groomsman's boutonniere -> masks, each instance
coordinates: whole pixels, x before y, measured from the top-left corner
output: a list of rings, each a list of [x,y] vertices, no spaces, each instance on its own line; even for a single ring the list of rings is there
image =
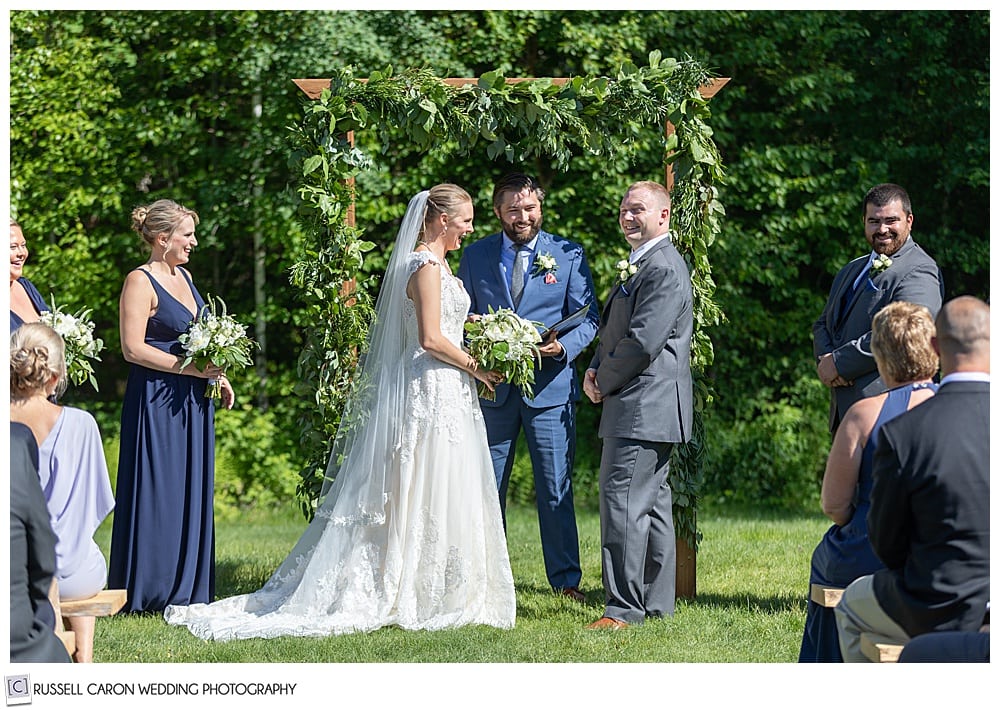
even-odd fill
[[[555,258],[548,251],[537,255],[535,259],[534,275],[540,275],[544,274],[546,284],[551,284],[556,283],[555,271],[559,268]]]
[[[893,262],[891,258],[884,254],[879,254],[873,261],[870,267],[870,272],[872,276],[877,275],[891,266]]]
[[[631,264],[626,258],[618,262],[615,267],[618,272],[618,278],[619,284],[624,284],[637,272],[638,268],[635,264]]]

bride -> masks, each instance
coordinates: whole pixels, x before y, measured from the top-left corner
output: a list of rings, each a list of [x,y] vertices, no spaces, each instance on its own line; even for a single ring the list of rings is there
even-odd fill
[[[500,379],[497,373],[482,371],[461,345],[469,298],[460,280],[452,275],[445,258],[473,229],[473,206],[469,193],[454,184],[441,184],[415,195],[408,205],[376,305],[376,317],[353,393],[344,411],[315,518],[269,581],[259,591],[206,604],[167,607],[163,615],[168,623],[187,626],[199,638],[221,640],[291,636],[322,636],[368,631],[391,625],[413,630],[431,630],[479,624],[511,629],[515,620],[515,594],[483,418],[478,403],[475,379],[492,388]]]

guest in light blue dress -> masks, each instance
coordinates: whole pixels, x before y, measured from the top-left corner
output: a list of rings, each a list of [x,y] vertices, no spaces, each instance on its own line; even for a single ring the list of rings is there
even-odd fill
[[[872,549],[868,537],[866,517],[869,509],[872,484],[872,463],[880,428],[886,422],[929,398],[937,388],[931,381],[938,370],[938,360],[930,342],[935,330],[930,313],[925,307],[905,302],[895,302],[882,309],[873,319],[871,345],[879,373],[888,388],[886,392],[860,400],[850,407],[835,435],[827,463],[821,494],[823,512],[834,522],[814,551],[811,564],[810,583],[843,589],[854,580],[884,567]],[[810,599],[798,662],[842,662],[833,608],[821,606]]]
[[[95,419],[84,410],[61,406],[48,399],[54,394],[59,395],[66,386],[66,370],[63,340],[52,328],[40,323],[25,323],[11,337],[11,421],[23,423],[31,429],[39,445],[39,480],[46,502],[52,529],[56,535],[56,577],[60,600],[87,599],[103,589],[107,580],[107,567],[103,554],[93,538],[95,532],[115,506],[99,431]],[[68,617],[69,629],[75,632],[76,647],[74,661],[91,662],[95,617]]]

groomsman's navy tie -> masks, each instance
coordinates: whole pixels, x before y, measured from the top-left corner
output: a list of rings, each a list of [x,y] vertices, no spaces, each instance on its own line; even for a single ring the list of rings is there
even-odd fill
[[[870,267],[867,264],[855,280],[850,288],[845,291],[842,297],[841,304],[840,313],[844,315],[854,295],[863,282],[865,281]]]

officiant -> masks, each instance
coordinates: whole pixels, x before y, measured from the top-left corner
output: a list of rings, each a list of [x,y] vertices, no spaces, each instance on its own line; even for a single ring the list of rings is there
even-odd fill
[[[500,308],[510,308],[520,316],[550,327],[584,308],[586,317],[574,325],[548,334],[541,344],[541,364],[536,369],[532,398],[512,384],[498,385],[495,401],[480,399],[503,513],[519,435],[523,429],[533,469],[541,542],[548,581],[554,590],[580,603],[585,599],[580,589],[581,573],[578,534],[572,493],[572,477],[576,440],[576,407],[582,393],[573,362],[595,337],[599,321],[592,276],[581,245],[542,230],[544,190],[534,177],[514,172],[495,183],[492,208],[503,229],[465,247],[457,272],[471,298],[470,314],[484,314]]]

